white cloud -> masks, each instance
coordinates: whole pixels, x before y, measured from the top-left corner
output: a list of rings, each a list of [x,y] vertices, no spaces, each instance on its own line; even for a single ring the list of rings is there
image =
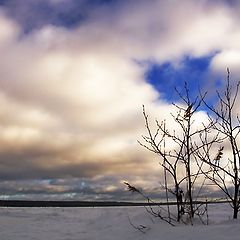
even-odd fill
[[[240,70],[240,48],[238,49],[231,49],[223,51],[215,56],[211,63],[212,67],[213,70],[218,73],[222,73],[226,75],[226,68],[229,68],[231,72],[234,76],[239,76]]]
[[[16,38],[19,33],[19,29],[20,30],[15,22],[8,19],[2,10],[0,8],[0,44],[1,48],[8,44],[14,39]]]

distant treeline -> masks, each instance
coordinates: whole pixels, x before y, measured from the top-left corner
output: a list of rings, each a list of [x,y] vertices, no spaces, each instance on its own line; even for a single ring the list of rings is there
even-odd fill
[[[131,202],[103,201],[41,201],[21,200],[0,200],[0,207],[110,207],[131,206],[145,206],[170,205],[174,205],[177,203],[175,202],[168,202],[170,203],[163,202],[157,203]],[[222,203],[229,202],[225,200],[221,200],[219,201],[208,201],[207,203]],[[195,203],[202,204],[206,204],[206,201],[199,201]]]

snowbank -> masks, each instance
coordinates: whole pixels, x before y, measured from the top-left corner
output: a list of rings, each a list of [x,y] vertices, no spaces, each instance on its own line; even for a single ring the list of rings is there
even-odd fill
[[[239,240],[240,232],[240,220],[235,221],[231,220],[231,210],[227,204],[214,204],[209,206],[209,214],[210,224],[207,226],[198,224],[194,226],[188,226],[184,225],[173,227],[155,218],[149,216],[143,207],[126,207],[104,208],[0,208],[0,240],[26,240],[30,239],[41,240],[45,239],[56,240],[110,240],[140,240],[144,239],[153,240],[174,240],[172,239],[185,240],[191,239],[198,240],[225,240],[229,239],[234,240]],[[144,225],[147,229],[145,234],[133,228],[129,222],[129,219],[135,226]]]

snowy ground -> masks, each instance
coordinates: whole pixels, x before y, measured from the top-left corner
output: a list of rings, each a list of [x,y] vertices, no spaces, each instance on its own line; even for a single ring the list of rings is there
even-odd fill
[[[167,224],[149,216],[142,207],[89,208],[0,208],[0,240],[29,240],[27,239],[43,240],[47,239],[52,240],[112,240],[140,240],[144,239],[153,240],[171,240],[175,239],[182,240],[214,240],[240,240],[240,220],[235,221],[231,220],[231,210],[227,204],[215,204],[209,206],[209,216],[210,222],[208,226],[198,224],[194,226],[180,225],[182,226],[172,227]],[[145,234],[133,228],[129,223],[129,219],[136,225],[142,224],[148,228]]]

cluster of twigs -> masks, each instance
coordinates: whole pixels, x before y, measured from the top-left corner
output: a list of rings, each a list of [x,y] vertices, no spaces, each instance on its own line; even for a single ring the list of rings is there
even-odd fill
[[[146,195],[140,190],[134,186],[130,185],[127,181],[123,183],[127,186],[128,190],[129,191],[133,193],[137,193],[141,195],[143,198],[143,199],[147,200],[147,202],[146,206],[144,206],[147,212],[151,214],[152,216],[157,217],[164,221],[173,226],[175,226],[176,225],[172,222],[176,222],[176,216],[172,214],[165,216],[163,213],[168,213],[168,211],[162,206],[154,201]],[[154,207],[152,206],[154,206],[158,207],[158,210],[154,209]]]

